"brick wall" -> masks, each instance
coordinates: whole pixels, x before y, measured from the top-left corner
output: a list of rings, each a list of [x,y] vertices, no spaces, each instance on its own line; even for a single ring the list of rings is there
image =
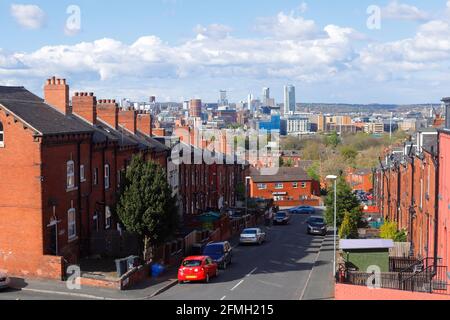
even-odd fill
[[[423,293],[419,293],[396,290],[382,289],[370,289],[364,286],[356,286],[352,285],[336,284],[335,291],[335,300],[372,300],[376,301],[383,300],[381,301],[392,300],[396,301],[403,300],[450,300],[450,295],[429,294]]]
[[[261,190],[257,187],[259,183],[252,182],[250,188],[250,196],[253,198],[274,199],[274,193],[278,194],[286,200],[300,200],[304,197],[310,198],[314,195],[320,195],[319,185],[313,181],[303,181],[299,180],[297,183],[297,187],[295,189],[293,182],[284,182],[280,181],[283,185],[283,189],[276,189],[275,187],[276,183],[263,183],[266,185],[265,189]],[[302,183],[305,183],[305,186],[302,186]]]
[[[450,247],[449,243],[450,239],[450,159],[450,134],[446,131],[440,133],[440,144],[439,148],[440,152],[440,159],[439,182],[440,186],[439,193],[439,233],[438,240],[439,246],[438,248],[439,252],[438,256],[443,258],[443,265],[450,266]]]

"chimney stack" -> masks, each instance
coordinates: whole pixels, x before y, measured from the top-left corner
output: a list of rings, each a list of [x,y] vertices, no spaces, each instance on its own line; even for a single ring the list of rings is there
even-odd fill
[[[119,109],[118,105],[115,100],[107,99],[109,100],[103,99],[102,100],[98,100],[97,109],[97,116],[111,127],[115,129],[118,129],[118,125]]]
[[[150,137],[153,135],[152,128],[152,118],[150,114],[147,113],[137,114],[137,130],[138,130],[142,133]]]
[[[134,134],[136,134],[137,130],[137,112],[133,109],[129,109],[131,110],[120,110],[119,113],[119,126],[122,126]]]
[[[97,102],[96,98],[93,93],[81,92],[76,92],[72,99],[72,108],[74,113],[93,125],[95,125],[97,121]]]
[[[68,115],[72,112],[69,101],[69,87],[66,83],[66,79],[60,79],[55,77],[51,77],[53,78],[47,79],[46,83],[44,87],[44,99],[46,103],[54,107],[64,114]]]

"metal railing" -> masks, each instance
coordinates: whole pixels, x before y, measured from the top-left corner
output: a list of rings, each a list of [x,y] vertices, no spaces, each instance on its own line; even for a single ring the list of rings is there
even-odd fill
[[[446,294],[450,295],[450,290],[447,266],[434,266],[434,258],[427,258],[407,267],[401,272],[390,272],[378,274],[346,270],[343,277],[338,277],[338,282],[348,284],[360,286],[377,286],[384,289],[389,289],[416,292],[431,293]]]

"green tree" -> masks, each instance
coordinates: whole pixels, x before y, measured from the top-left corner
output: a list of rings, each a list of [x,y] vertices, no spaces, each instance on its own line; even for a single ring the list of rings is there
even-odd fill
[[[342,156],[348,161],[352,163],[354,162],[358,155],[358,151],[354,148],[351,146],[343,146],[340,151]]]
[[[296,151],[302,150],[305,144],[305,142],[296,137],[292,136],[288,136],[284,138],[283,139],[281,145],[282,149],[285,150],[298,150]]]
[[[337,185],[337,224],[338,228],[341,226],[344,219],[346,213],[350,214],[357,223],[357,226],[360,222],[362,217],[362,209],[360,204],[356,196],[352,193],[352,189],[346,182],[343,176],[338,178]],[[328,191],[328,194],[325,201],[326,207],[325,215],[327,222],[330,226],[334,221],[334,183]]]
[[[316,181],[320,181],[321,180],[320,173],[320,164],[316,161],[307,169],[307,173],[310,178]]]
[[[152,246],[156,246],[162,244],[171,237],[178,227],[178,209],[176,205],[176,201],[172,196],[172,191],[167,181],[166,174],[162,167],[153,162],[144,160],[141,154],[133,157],[132,161],[126,172],[125,178],[123,182],[122,191],[117,206],[117,213],[119,218],[126,230],[137,235],[141,239],[143,257],[146,261],[148,256],[148,249]]]
[[[380,230],[380,237],[383,239],[387,239],[392,240],[396,242],[406,242],[407,240],[407,235],[405,231],[406,230],[398,230],[398,224],[395,222],[386,221],[381,227]]]
[[[339,230],[339,237],[342,239],[358,239],[359,235],[358,234],[358,222],[355,216],[349,212],[345,212],[343,221]]]
[[[333,133],[327,136],[326,136],[325,140],[325,144],[334,148],[336,148],[341,142],[341,140],[337,132],[335,130]]]

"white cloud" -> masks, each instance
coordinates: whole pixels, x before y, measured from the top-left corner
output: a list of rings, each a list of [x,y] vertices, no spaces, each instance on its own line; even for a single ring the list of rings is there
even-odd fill
[[[219,39],[229,37],[232,30],[232,28],[228,26],[219,24],[212,24],[206,27],[205,27],[201,25],[197,25],[194,30],[197,35],[198,39],[206,38]]]
[[[327,100],[321,97],[335,97],[332,92],[339,92],[339,96],[365,99],[364,92],[370,92],[374,100],[383,92],[391,92],[393,87],[398,88],[397,94],[414,91],[413,97],[420,97],[420,92],[426,96],[445,94],[437,90],[444,90],[450,79],[450,20],[438,19],[423,22],[413,37],[383,43],[369,40],[352,28],[330,25],[321,28],[313,21],[291,14],[279,13],[264,25],[270,37],[232,37],[230,27],[218,24],[204,26],[198,25],[194,30],[197,35],[176,45],[172,45],[155,36],[144,36],[130,44],[108,38],[71,45],[46,46],[32,52],[12,53],[0,50],[0,77],[3,83],[21,83],[40,90],[43,80],[54,74],[70,79],[74,88],[88,88],[101,94],[145,97],[150,93],[173,100],[177,97],[206,96],[212,91],[214,96],[216,88],[225,88],[232,83],[241,94],[238,99],[245,97],[250,90],[248,86],[265,86],[273,84],[295,83],[304,88],[310,88],[311,92],[318,90],[315,100]],[[437,82],[443,87],[437,88],[430,85]]]
[[[43,27],[45,23],[46,17],[45,13],[39,6],[35,5],[12,4],[10,10],[11,14],[19,25],[25,28],[30,29],[38,29]]]
[[[302,17],[297,15],[293,12],[287,14],[281,11],[276,17],[262,18],[258,19],[255,29],[261,32],[275,37],[279,39],[311,39],[319,36],[321,33],[315,22],[312,20],[307,20]]]
[[[406,20],[410,20],[423,21],[429,19],[429,14],[425,12],[414,6],[398,2],[399,1],[395,0],[390,2],[387,6],[382,9],[382,18],[389,19]]]

